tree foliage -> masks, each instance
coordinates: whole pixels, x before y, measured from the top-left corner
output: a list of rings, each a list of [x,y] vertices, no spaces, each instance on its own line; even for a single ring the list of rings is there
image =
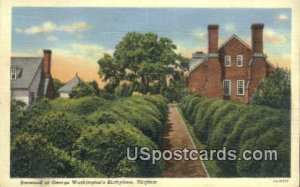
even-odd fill
[[[130,32],[123,37],[122,41],[117,44],[113,56],[107,54],[101,59],[98,62],[100,69],[99,76],[108,82],[106,89],[112,91],[123,81],[127,81],[131,82],[134,89],[142,93],[156,93],[154,94],[163,93],[166,95],[174,91],[174,89],[179,89],[179,87],[173,83],[171,88],[169,91],[166,87],[168,79],[172,79],[174,81],[182,81],[183,74],[182,71],[186,70],[187,59],[175,53],[176,46],[170,39],[162,37],[160,39],[155,33],[142,33]],[[183,89],[182,85],[180,89]],[[177,99],[173,96],[171,97]]]
[[[100,90],[96,81],[92,81],[92,82],[78,84],[78,85],[72,88],[72,91],[70,95],[71,98],[77,98],[91,96],[98,96],[100,92]]]
[[[269,77],[262,81],[258,87],[257,88],[255,94],[252,99],[251,103],[255,104],[271,106],[272,107],[282,109],[286,109],[290,110],[291,94],[291,82],[290,71],[282,68],[276,68],[271,74]]]

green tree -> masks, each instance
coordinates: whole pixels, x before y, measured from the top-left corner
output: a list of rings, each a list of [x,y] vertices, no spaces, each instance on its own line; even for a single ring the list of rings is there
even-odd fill
[[[162,37],[160,39],[155,33],[143,33],[129,32],[115,48],[115,51],[113,57],[106,54],[103,58],[98,61],[100,68],[99,75],[110,84],[106,87],[112,90],[117,87],[122,80],[131,81],[134,85],[138,84],[138,91],[145,93],[151,91],[151,87],[155,86],[157,94],[168,77],[173,77],[176,71],[178,71],[177,67],[182,67],[180,61],[184,59],[183,57],[179,57],[175,52],[176,46],[170,39]]]
[[[286,109],[290,110],[291,94],[291,82],[290,71],[282,68],[276,68],[274,72],[267,78],[261,82],[256,91],[251,101],[252,104],[266,105],[269,106],[276,108]]]
[[[96,81],[92,81],[92,82],[78,84],[78,85],[72,88],[72,91],[70,95],[71,98],[77,98],[89,96],[98,96],[100,92],[98,85]]]

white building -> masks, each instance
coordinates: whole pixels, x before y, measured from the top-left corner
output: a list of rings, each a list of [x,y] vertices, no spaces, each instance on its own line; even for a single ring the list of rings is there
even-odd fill
[[[76,76],[68,82],[58,90],[58,92],[61,98],[70,98],[70,95],[72,91],[72,89],[78,85],[83,83],[83,82],[79,77],[77,73]]]
[[[27,105],[31,104],[34,100],[40,96],[45,96],[49,98],[54,98],[55,94],[55,90],[51,73],[51,50],[44,50],[44,57],[11,57],[11,94],[13,99],[19,100],[27,104]]]

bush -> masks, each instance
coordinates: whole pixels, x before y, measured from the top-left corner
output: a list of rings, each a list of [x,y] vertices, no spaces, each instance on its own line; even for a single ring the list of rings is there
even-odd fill
[[[202,143],[206,144],[208,149],[221,149],[226,146],[227,150],[234,149],[241,156],[243,150],[248,149],[277,149],[281,150],[279,162],[269,161],[232,161],[228,160],[224,161],[218,160],[217,164],[222,170],[219,176],[238,176],[257,177],[270,176],[274,177],[283,176],[289,176],[289,170],[286,164],[290,164],[289,147],[288,140],[290,136],[289,130],[290,126],[290,112],[287,110],[277,110],[266,106],[250,105],[215,99],[200,98],[194,95],[188,95],[183,98],[180,104],[183,113],[192,125],[196,136]],[[275,172],[273,168],[277,168]]]
[[[159,110],[164,118],[167,118],[168,111],[167,100],[168,99],[166,99],[160,95],[143,95],[142,98],[143,99],[155,105]]]
[[[69,99],[59,98],[51,101],[50,104],[53,110],[60,111],[69,112],[74,113],[80,115],[86,115],[91,113],[101,108],[105,109],[106,108],[107,100],[97,97],[81,97],[83,98],[75,99]]]
[[[40,136],[24,133],[24,134],[16,136],[13,141],[11,147],[11,176],[20,178],[25,177],[30,178],[39,177],[37,178],[46,177],[104,177],[101,173],[97,172],[96,169],[87,162],[82,162],[75,158],[70,156],[65,152],[55,147],[50,143]]]
[[[126,161],[126,155],[127,147],[133,148],[134,147],[143,147],[145,146],[151,149],[157,149],[156,143],[154,143],[140,131],[128,124],[124,124],[120,122],[116,124],[111,124],[98,126],[89,128],[84,131],[81,136],[78,140],[76,144],[76,151],[74,151],[75,156],[81,160],[90,162],[96,167],[97,171],[107,174],[107,176],[112,177],[122,177],[126,176],[137,177],[148,177],[159,176],[162,166],[160,162],[154,165],[150,161],[142,161],[138,160],[134,161]]]
[[[286,128],[286,126],[279,127],[271,128],[265,133],[260,136],[250,139],[245,142],[241,148],[240,155],[238,156],[242,156],[242,152],[246,149],[254,151],[255,150],[262,150],[260,151],[269,150],[277,150],[278,156],[277,160],[264,160],[256,161],[252,159],[248,161],[242,160],[244,161],[238,161],[237,166],[238,176],[257,177],[275,177],[279,176],[284,177],[290,177],[290,161],[290,151],[289,138],[286,138],[290,136],[289,129]]]
[[[109,109],[118,115],[123,119],[135,127],[141,130],[145,135],[149,137],[153,140],[157,142],[159,140],[161,131],[159,131],[163,126],[159,120],[149,114],[143,113],[144,112],[138,109],[134,106],[118,104],[117,105],[113,105],[115,106]]]
[[[285,109],[290,110],[291,96],[291,78],[290,71],[282,68],[276,68],[274,72],[272,72],[270,76],[261,82],[259,86],[257,88],[254,96],[252,97],[251,102],[253,104],[264,105],[280,109]]]
[[[90,123],[95,125],[102,124],[106,124],[115,123],[119,121],[124,121],[124,119],[122,118],[117,114],[112,111],[108,111],[98,110],[88,116],[87,119]]]
[[[102,176],[102,172],[111,176],[121,176],[126,177],[139,176],[144,177],[159,176],[162,168],[162,161],[155,165],[149,162],[139,161],[130,161],[126,159],[126,146],[146,146],[156,150],[161,143],[161,137],[164,132],[167,116],[162,114],[168,111],[166,99],[158,95],[156,96],[141,95],[132,97],[110,100],[97,97],[83,97],[76,99],[64,99],[60,98],[53,100],[42,99],[36,102],[30,107],[23,112],[17,105],[13,103],[12,139],[15,146],[11,153],[13,162],[12,167],[12,173],[14,176],[51,177],[93,177]],[[20,148],[21,144],[20,142],[24,143],[24,147]],[[24,171],[31,169],[27,175]],[[36,143],[41,141],[41,147]],[[45,168],[44,172],[39,171]],[[100,156],[102,160],[97,160]],[[34,172],[32,168],[37,168]],[[90,155],[87,159],[86,154]],[[35,158],[36,156],[36,160],[29,160]],[[35,148],[37,152],[33,151]]]
[[[68,151],[72,150],[72,145],[79,137],[83,128],[87,128],[88,124],[83,118],[74,114],[66,112],[50,112],[43,115],[38,116],[34,118],[25,126],[26,130],[24,130],[33,134],[41,135],[50,142],[57,147],[64,149]]]

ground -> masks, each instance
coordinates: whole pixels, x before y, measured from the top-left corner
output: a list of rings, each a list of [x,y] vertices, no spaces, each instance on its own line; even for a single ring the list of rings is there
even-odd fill
[[[180,115],[175,104],[169,104],[168,127],[167,131],[164,137],[164,150],[173,150],[178,149],[182,150],[186,148],[190,150],[196,149],[192,139],[185,125],[183,120]],[[163,174],[164,177],[207,177],[205,170],[200,160],[193,161],[189,160],[190,161],[182,160],[178,161],[174,160],[169,160],[171,161],[166,161],[166,167]]]

